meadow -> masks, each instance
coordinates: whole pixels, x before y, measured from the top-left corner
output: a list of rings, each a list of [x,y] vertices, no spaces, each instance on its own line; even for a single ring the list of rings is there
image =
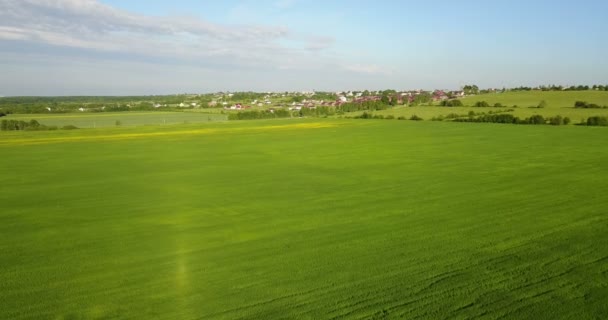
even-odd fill
[[[572,120],[572,124],[578,123],[582,120],[592,116],[608,116],[608,109],[578,109],[573,107],[576,101],[584,101],[598,104],[602,106],[608,106],[608,91],[566,91],[562,92],[552,91],[525,91],[518,92],[492,93],[466,97],[461,100],[465,107],[444,107],[435,105],[427,106],[398,106],[390,109],[373,112],[375,114],[398,117],[402,116],[408,118],[415,114],[425,120],[431,120],[432,118],[454,114],[465,116],[472,111],[476,113],[485,112],[483,113],[502,111],[514,109],[508,113],[523,119],[536,115],[551,117],[557,116],[568,117]],[[472,107],[478,101],[485,101],[492,105],[499,103],[505,107],[499,108],[492,107],[486,108]],[[547,107],[540,109],[535,107],[543,100],[547,103]],[[357,116],[363,112],[352,113]]]
[[[528,126],[463,123],[327,119],[288,119],[284,120],[219,122],[174,126],[112,128],[45,132],[7,132],[0,134],[0,168],[0,319],[467,319],[600,319],[608,316],[608,197],[608,148],[604,148],[607,128],[567,126]]]

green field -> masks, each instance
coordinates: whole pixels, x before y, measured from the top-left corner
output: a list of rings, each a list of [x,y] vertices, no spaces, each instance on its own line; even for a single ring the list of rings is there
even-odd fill
[[[467,97],[461,100],[466,107],[414,106],[416,107],[397,107],[386,110],[374,112],[375,114],[410,117],[416,115],[426,120],[430,120],[434,117],[443,116],[454,113],[460,115],[466,116],[470,111],[479,112],[499,111],[509,109],[514,109],[509,113],[521,118],[527,118],[537,114],[546,117],[553,117],[559,115],[570,118],[573,125],[592,116],[608,116],[608,109],[575,109],[573,104],[577,101],[585,101],[591,103],[608,106],[608,92],[604,91],[577,91],[551,92],[531,91],[529,92],[513,92],[486,94]],[[486,108],[470,107],[479,101],[485,101],[492,105],[500,103],[506,107],[503,108]],[[546,101],[548,106],[542,109],[534,108],[530,108],[538,105],[542,99]],[[512,108],[515,104],[518,108]],[[362,112],[353,114],[361,114]]]
[[[595,103],[604,106],[608,106],[608,91],[536,91],[514,91],[502,93],[498,93],[484,94],[476,96],[470,96],[460,100],[466,105],[473,105],[478,101],[486,101],[492,105],[496,103],[501,103],[508,106],[517,105],[522,108],[527,108],[531,106],[537,106],[541,100],[545,100],[548,105],[547,109],[558,109],[573,108],[575,101],[586,101],[590,103]]]
[[[203,123],[213,121],[223,121],[227,120],[227,115],[217,113],[185,112],[156,112],[120,112],[86,113],[35,114],[13,114],[1,119],[14,120],[22,120],[27,121],[34,119],[47,126],[60,126],[73,125],[79,128],[93,128],[112,127],[117,125],[117,120],[120,126],[168,125],[195,123]]]
[[[458,319],[602,319],[608,317],[608,150],[605,146],[607,128],[564,126],[529,126],[438,122],[289,119],[270,121],[239,121],[177,126],[116,128],[43,132],[7,132],[0,134],[0,205],[0,319]]]

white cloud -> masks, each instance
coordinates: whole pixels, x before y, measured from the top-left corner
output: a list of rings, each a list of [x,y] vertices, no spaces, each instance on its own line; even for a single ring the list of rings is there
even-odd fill
[[[295,59],[307,60],[309,49],[320,50],[330,47],[333,43],[329,38],[311,36],[303,37],[293,35],[286,27],[250,25],[243,26],[225,25],[208,22],[197,18],[172,16],[154,17],[132,13],[114,8],[94,0],[2,0],[0,4],[0,40],[18,40],[47,45],[104,51],[127,53],[175,59],[208,60],[207,62],[219,60],[236,65],[266,65],[281,64],[287,55],[291,61]],[[288,47],[280,44],[282,40],[287,40],[292,44]]]

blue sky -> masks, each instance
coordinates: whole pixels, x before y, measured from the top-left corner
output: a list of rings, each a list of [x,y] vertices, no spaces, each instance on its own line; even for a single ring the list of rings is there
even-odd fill
[[[470,83],[485,87],[551,84],[583,84],[608,83],[608,2],[585,0],[575,2],[538,0],[534,1],[372,1],[238,0],[212,1],[176,0],[170,1],[148,0],[0,0],[0,95],[115,95],[254,90],[259,91],[377,89],[455,89]]]

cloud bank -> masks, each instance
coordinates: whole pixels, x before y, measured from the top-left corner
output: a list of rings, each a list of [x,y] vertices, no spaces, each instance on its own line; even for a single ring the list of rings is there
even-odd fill
[[[94,0],[5,0],[0,3],[0,41],[19,41],[61,47],[130,54],[135,56],[162,57],[178,60],[198,61],[208,66],[229,64],[246,67],[306,68],[310,62],[319,57],[310,54],[333,47],[334,39],[324,36],[295,34],[285,26],[238,25],[223,25],[192,17],[176,16],[153,17],[117,9]]]

